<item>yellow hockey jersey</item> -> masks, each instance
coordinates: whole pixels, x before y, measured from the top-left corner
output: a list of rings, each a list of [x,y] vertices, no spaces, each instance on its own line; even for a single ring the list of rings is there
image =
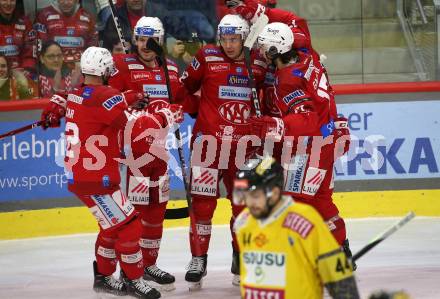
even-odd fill
[[[235,223],[235,228],[240,249],[241,294],[244,299],[294,299],[323,298],[323,284],[334,282],[353,276],[351,266],[344,254],[321,217],[311,206],[295,202],[289,197],[283,197],[281,205],[265,220],[256,220],[247,209],[240,214]]]

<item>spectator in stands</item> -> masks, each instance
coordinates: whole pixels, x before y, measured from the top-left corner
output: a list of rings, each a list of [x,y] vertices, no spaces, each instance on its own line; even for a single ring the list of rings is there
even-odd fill
[[[97,46],[97,34],[95,26],[95,18],[87,11],[80,7],[79,0],[56,0],[49,6],[41,10],[38,14],[35,25],[40,43],[45,42],[53,38],[62,48],[65,62],[71,63],[69,67],[74,68],[74,63],[80,61],[81,53],[88,47],[93,46]]]
[[[133,29],[138,20],[143,16],[153,16],[158,17],[162,20],[165,14],[165,9],[163,5],[155,3],[145,0],[125,0],[124,4],[116,8],[116,13],[118,17],[121,27],[123,36],[126,41],[130,42],[132,41]],[[100,39],[105,43],[110,43],[105,39],[112,38],[107,35],[116,33],[116,30],[113,19],[109,17],[105,26],[104,30],[100,32]]]
[[[9,62],[4,54],[0,54],[0,100],[10,100],[27,99],[33,97],[33,90],[27,78],[21,72],[13,71],[10,66],[11,63]]]
[[[79,68],[71,70],[64,61],[61,47],[56,41],[49,41],[44,43],[43,44],[39,58],[39,85],[40,97],[49,97],[56,93],[67,93],[82,82],[82,77]]]
[[[11,68],[16,69],[21,68],[33,73],[36,60],[34,55],[36,47],[35,32],[32,28],[30,20],[18,11],[16,0],[0,0],[0,51],[7,59]]]
[[[101,45],[112,53],[112,55],[117,54],[123,54],[126,52],[125,51],[117,33],[117,32],[113,31],[109,31],[104,34],[105,38],[103,40],[103,45]],[[131,43],[127,41],[126,42],[126,46],[128,47],[128,51],[131,52]]]
[[[167,57],[171,59],[177,64],[179,71],[179,75],[181,75],[191,61],[193,57],[192,56],[186,49],[185,43],[181,40],[177,40],[173,37],[169,37],[166,41],[167,49],[169,56]]]

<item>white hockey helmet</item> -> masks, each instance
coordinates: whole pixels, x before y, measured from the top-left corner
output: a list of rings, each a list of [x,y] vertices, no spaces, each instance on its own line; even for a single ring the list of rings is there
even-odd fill
[[[134,28],[134,37],[141,36],[151,37],[155,37],[159,39],[159,44],[161,45],[163,44],[165,32],[163,24],[159,18],[155,17],[146,17],[144,16],[139,19]]]
[[[81,71],[84,74],[99,76],[108,76],[112,73],[114,69],[114,65],[113,58],[110,52],[106,48],[96,47],[93,46],[86,49],[83,53],[81,57],[80,63]]]
[[[249,25],[247,21],[239,15],[228,14],[223,17],[218,25],[217,32],[217,36],[219,39],[221,35],[228,34],[240,34],[243,41],[246,39],[249,33]]]
[[[273,56],[277,54],[283,54],[291,50],[294,42],[294,36],[292,31],[290,27],[283,23],[278,22],[274,22],[269,24],[264,27],[262,31],[259,35],[257,40],[258,46],[262,48],[265,53],[269,53]]]

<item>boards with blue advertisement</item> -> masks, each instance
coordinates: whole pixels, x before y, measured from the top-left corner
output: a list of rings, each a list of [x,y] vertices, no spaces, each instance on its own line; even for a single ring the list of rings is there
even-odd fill
[[[348,118],[353,140],[348,155],[338,160],[335,166],[335,181],[367,180],[440,178],[439,168],[440,156],[440,119],[438,115],[440,108],[440,101],[394,102],[360,103],[338,104],[338,112]],[[15,201],[70,197],[72,196],[67,190],[67,180],[63,169],[64,135],[61,127],[44,131],[40,127],[18,135],[0,140],[0,203]],[[177,143],[173,134],[169,134],[166,145],[172,151],[169,163],[171,190],[176,194],[182,194],[184,188],[182,182],[180,165],[176,148]],[[194,120],[187,115],[180,128],[184,143],[184,151],[187,163],[189,163],[189,144]],[[2,122],[1,133],[23,126],[32,121]]]

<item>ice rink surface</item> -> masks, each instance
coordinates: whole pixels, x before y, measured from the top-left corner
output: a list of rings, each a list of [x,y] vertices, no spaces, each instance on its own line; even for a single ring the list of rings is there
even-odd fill
[[[79,235],[7,241],[0,241],[0,298],[5,299],[31,298],[36,299],[67,298],[97,298],[92,289],[92,265],[95,234]],[[395,290],[405,289],[413,298],[440,298],[440,218],[431,218],[417,217],[358,261],[357,279],[362,298],[367,298],[372,291],[380,289]],[[187,229],[170,229],[165,231],[158,266],[176,275],[176,291],[161,294],[163,298],[185,299],[205,298],[214,299],[239,298],[238,288],[232,286],[230,270],[231,256],[229,227],[224,226],[214,227],[208,258],[208,274],[204,280],[203,291],[189,293],[184,278],[185,268],[190,259],[187,237]],[[356,252],[371,239],[391,225],[398,218],[372,218],[347,221],[348,232],[353,252]]]

